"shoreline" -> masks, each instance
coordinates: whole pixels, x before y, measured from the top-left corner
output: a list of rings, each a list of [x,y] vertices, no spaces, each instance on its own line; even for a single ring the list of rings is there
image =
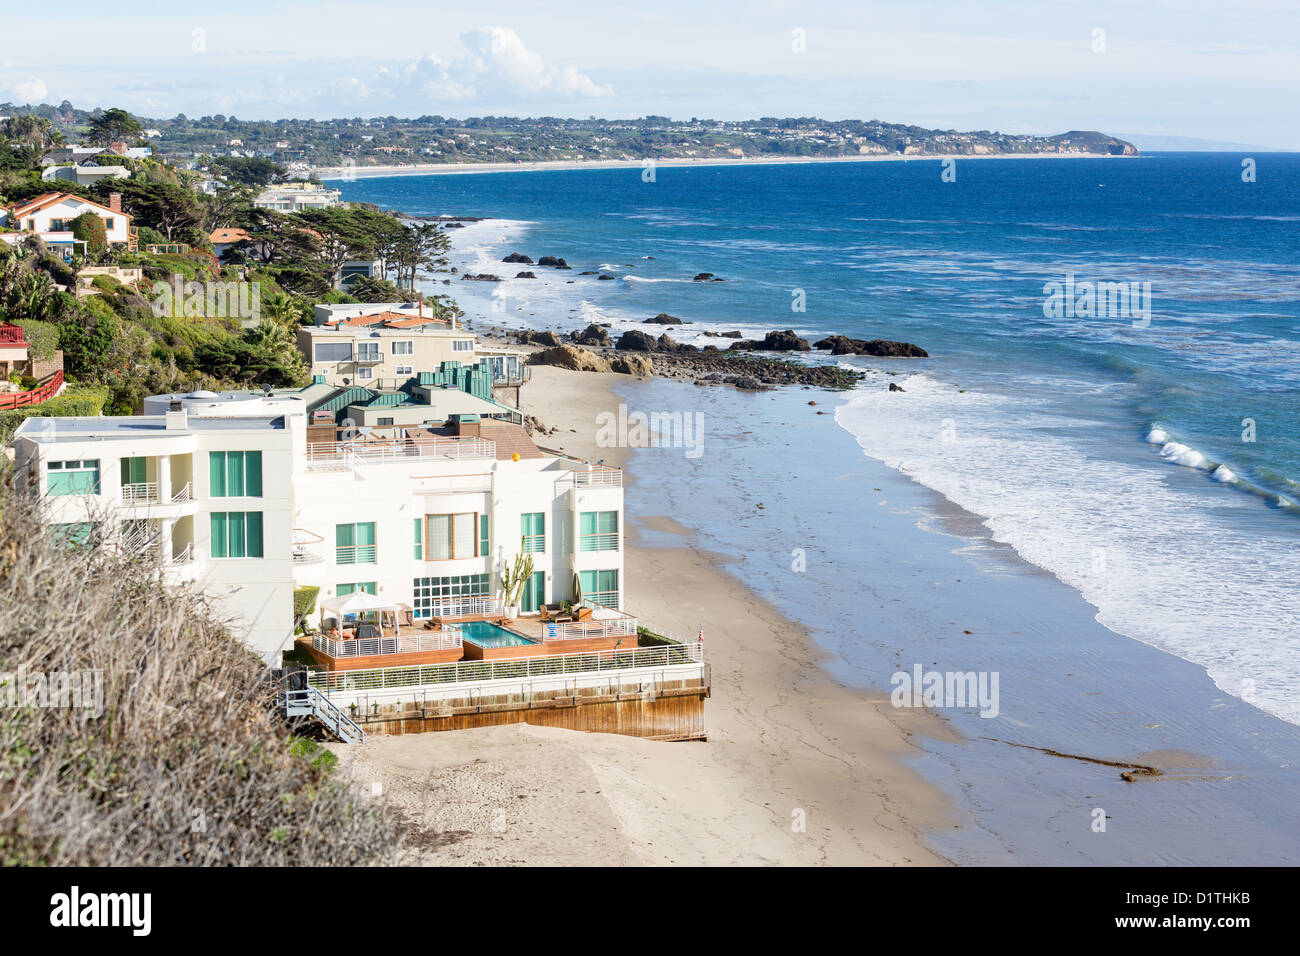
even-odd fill
[[[308,173],[322,180],[342,181],[403,176],[476,174],[485,173],[565,171],[587,169],[643,169],[645,160],[559,160],[510,163],[436,163],[405,165],[350,166],[331,166],[311,167]],[[700,159],[671,158],[654,160],[654,168],[662,168],[808,164],[813,163],[843,163],[965,160],[1090,159],[1137,159],[1143,157],[1093,153],[1054,152],[1050,153],[958,154],[878,154],[836,157],[716,157]]]
[[[706,705],[707,742],[670,743],[525,725],[372,739],[359,748],[338,748],[362,779],[377,779],[408,822],[458,837],[444,843],[428,832],[418,862],[435,865],[528,862],[605,865],[617,862],[652,865],[948,865],[923,839],[922,833],[951,823],[955,811],[948,797],[903,762],[921,755],[915,734],[955,742],[958,738],[944,720],[924,711],[893,709],[887,693],[859,693],[838,683],[822,665],[826,657],[807,632],[720,567],[727,559],[706,550],[669,514],[628,514],[625,561],[627,605],[653,628],[688,634],[703,626],[713,689]],[[571,454],[625,464],[626,450],[595,447],[595,415],[626,401],[619,393],[648,383],[630,377],[539,367],[523,395],[523,410],[559,431],[541,443]],[[497,787],[529,789],[523,804],[503,803],[504,826],[493,830],[481,796],[461,803],[428,805],[420,794],[429,790],[487,794]],[[667,534],[681,542],[670,547],[652,546],[646,539]],[[655,480],[647,467],[634,472],[633,483]]]

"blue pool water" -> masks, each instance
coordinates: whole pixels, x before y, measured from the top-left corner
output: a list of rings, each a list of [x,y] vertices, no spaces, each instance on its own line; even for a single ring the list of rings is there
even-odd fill
[[[480,647],[491,648],[532,645],[536,642],[507,629],[485,621],[472,621],[459,624],[463,639]]]

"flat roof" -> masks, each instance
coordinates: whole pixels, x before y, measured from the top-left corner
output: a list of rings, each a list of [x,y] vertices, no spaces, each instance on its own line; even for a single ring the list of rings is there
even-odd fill
[[[100,436],[109,437],[166,437],[195,432],[283,430],[285,426],[284,416],[188,417],[185,428],[166,428],[166,415],[134,416],[68,417],[34,417],[26,419],[16,431],[14,435],[38,441],[72,441]]]

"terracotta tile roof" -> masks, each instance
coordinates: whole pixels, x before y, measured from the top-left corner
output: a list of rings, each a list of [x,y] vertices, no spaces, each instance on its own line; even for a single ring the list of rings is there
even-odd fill
[[[248,239],[249,235],[246,230],[238,228],[220,228],[211,232],[209,236],[209,241],[214,244],[218,244],[233,243]]]
[[[95,207],[111,214],[126,216],[126,214],[111,209],[101,204],[70,193],[60,192],[43,194],[20,205],[16,205],[9,211],[16,219],[28,215],[67,199]]]
[[[342,327],[364,327],[382,324],[387,321],[386,316],[393,313],[379,313],[379,314],[355,316],[342,320],[338,325]]]
[[[389,320],[385,325],[390,328],[408,328],[428,324],[440,324],[450,327],[450,321],[446,319],[437,318],[430,316],[405,316]]]

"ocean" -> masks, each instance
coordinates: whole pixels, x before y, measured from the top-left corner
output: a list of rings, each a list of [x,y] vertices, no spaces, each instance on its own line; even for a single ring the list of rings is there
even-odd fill
[[[834,409],[834,420],[859,450],[981,519],[992,539],[1079,593],[1106,629],[1202,667],[1222,692],[1293,724],[1300,723],[1300,604],[1294,593],[1300,550],[1300,155],[1260,154],[1249,182],[1240,155],[1160,153],[1135,159],[958,160],[946,180],[939,160],[746,166],[558,171],[392,177],[341,182],[344,197],[414,214],[491,217],[455,232],[461,269],[502,275],[507,282],[432,284],[492,324],[571,331],[592,321],[662,333],[643,320],[664,311],[691,324],[666,329],[679,342],[728,345],[703,333],[740,329],[748,338],[788,327],[810,339],[827,334],[911,341],[931,353],[925,361],[803,355],[869,370],[868,378]],[[504,264],[510,251],[564,257],[572,270]],[[1124,283],[1127,304],[1112,290],[1093,309],[1087,283]],[[826,521],[852,521],[857,502],[847,502]],[[692,281],[706,271],[724,281]],[[510,279],[525,268],[538,279]]]

